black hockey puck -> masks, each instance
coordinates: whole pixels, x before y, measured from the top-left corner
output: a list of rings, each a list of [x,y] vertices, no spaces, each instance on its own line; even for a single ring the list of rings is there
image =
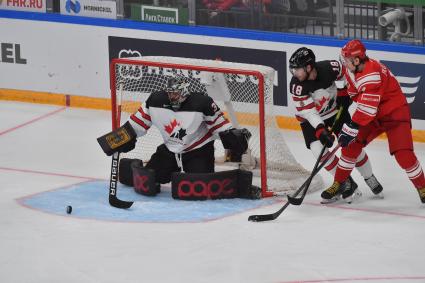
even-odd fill
[[[67,206],[66,210],[67,214],[71,214],[72,212],[72,206]]]

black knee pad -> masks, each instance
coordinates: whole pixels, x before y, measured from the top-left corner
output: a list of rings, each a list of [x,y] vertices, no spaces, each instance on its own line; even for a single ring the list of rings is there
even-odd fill
[[[141,166],[136,162],[132,162],[131,164],[133,179],[133,185],[135,192],[147,196],[154,196],[160,192],[160,184],[155,182],[155,171]]]
[[[122,158],[119,162],[119,182],[125,185],[129,186],[133,186],[133,175],[131,165],[133,161],[143,167],[143,161],[139,159]]]

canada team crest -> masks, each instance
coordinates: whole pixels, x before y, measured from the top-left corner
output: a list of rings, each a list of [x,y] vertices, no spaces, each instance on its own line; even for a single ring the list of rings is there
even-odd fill
[[[182,140],[185,135],[186,137],[186,130],[182,128],[180,123],[175,119],[173,119],[169,124],[164,126],[164,130],[169,134],[171,138],[175,138],[181,140]]]

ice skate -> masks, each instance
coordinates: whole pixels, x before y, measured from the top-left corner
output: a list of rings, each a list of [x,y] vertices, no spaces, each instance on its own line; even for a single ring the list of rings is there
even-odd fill
[[[383,188],[381,184],[379,182],[373,174],[372,176],[367,179],[365,179],[366,184],[368,185],[375,197],[380,198],[384,198],[383,192]]]
[[[339,200],[340,198],[340,196],[344,188],[344,184],[340,184],[340,183],[336,181],[332,184],[333,185],[321,193],[321,195],[322,199],[321,204],[327,204],[335,202]]]
[[[420,199],[422,203],[425,203],[425,187],[422,187],[424,188],[417,189]]]
[[[355,200],[359,198],[362,194],[360,190],[358,190],[358,186],[356,182],[353,180],[351,176],[349,176],[347,180],[343,183],[344,189],[342,193],[342,197],[347,203],[351,203]]]

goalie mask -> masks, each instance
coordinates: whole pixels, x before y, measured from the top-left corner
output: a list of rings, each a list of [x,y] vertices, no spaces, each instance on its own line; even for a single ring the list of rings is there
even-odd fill
[[[174,110],[178,110],[183,102],[184,102],[190,93],[188,89],[188,88],[190,84],[185,76],[177,76],[169,79],[167,85],[166,91],[168,95],[170,102],[171,105]]]

